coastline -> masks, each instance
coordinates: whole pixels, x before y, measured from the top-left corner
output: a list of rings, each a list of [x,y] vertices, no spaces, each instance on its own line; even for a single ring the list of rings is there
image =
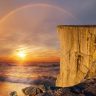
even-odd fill
[[[19,96],[25,96],[22,91],[23,88],[28,87],[31,85],[25,84],[16,83],[4,82],[0,82],[0,96],[9,96],[10,92],[15,91],[17,92]]]

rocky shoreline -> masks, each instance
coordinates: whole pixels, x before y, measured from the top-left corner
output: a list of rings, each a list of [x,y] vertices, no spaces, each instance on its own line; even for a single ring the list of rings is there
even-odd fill
[[[24,96],[96,96],[96,78],[91,78],[93,79],[88,79],[77,85],[70,87],[63,88],[59,87],[52,87],[43,85],[33,86],[27,87],[23,89],[22,88],[22,92],[26,95]],[[17,96],[19,95],[15,92],[11,92],[10,96]]]

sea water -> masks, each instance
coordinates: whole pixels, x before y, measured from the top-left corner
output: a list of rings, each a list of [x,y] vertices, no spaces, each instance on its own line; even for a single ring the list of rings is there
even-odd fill
[[[16,65],[12,64],[8,63],[9,64],[1,63],[0,66],[0,96],[8,96],[9,93],[13,91],[18,91],[16,92],[20,95],[21,94],[23,96],[22,89],[28,86],[36,85],[40,85],[44,84],[52,86],[56,85],[55,84],[56,77],[59,72],[59,62],[49,62],[47,63],[44,62],[40,63],[32,63],[23,65],[15,64]]]

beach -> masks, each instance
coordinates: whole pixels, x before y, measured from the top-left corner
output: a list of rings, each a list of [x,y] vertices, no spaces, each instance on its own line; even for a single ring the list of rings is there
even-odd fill
[[[18,94],[18,96],[24,96],[23,92],[22,94],[22,89],[26,87],[28,87],[32,85],[32,86],[35,85],[44,84],[51,85],[51,86],[55,85],[55,83],[56,77],[59,71],[59,64],[55,62],[56,63],[37,63],[39,64],[35,63],[30,65],[25,66],[27,65],[17,66],[19,65],[12,65],[3,63],[3,65],[1,62],[0,67],[0,96],[9,96],[9,93],[13,91],[16,91]]]
[[[15,91],[17,92],[18,96],[25,96],[22,91],[23,88],[30,86],[31,85],[25,84],[16,83],[4,82],[0,82],[0,96],[9,96],[10,92]]]

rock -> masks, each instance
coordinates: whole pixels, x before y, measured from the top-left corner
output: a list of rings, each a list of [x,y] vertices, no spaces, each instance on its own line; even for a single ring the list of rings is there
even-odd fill
[[[96,86],[92,85],[93,86],[90,86],[84,90],[84,94],[89,94],[89,93],[93,95],[91,96],[95,95],[93,96],[96,96]]]
[[[96,96],[96,78],[93,78],[86,80],[79,84],[74,86],[68,87],[62,88],[64,87],[52,87],[49,88],[49,87],[48,85],[48,88],[50,89],[46,90],[45,90],[45,88],[44,85],[36,87],[28,87],[24,89],[23,90],[25,94],[25,95],[32,96]],[[36,93],[36,90],[39,90],[39,92]],[[44,90],[46,91],[41,91],[40,90]]]
[[[78,96],[86,96],[83,94],[78,94]]]
[[[38,94],[43,93],[43,90],[39,88],[35,87],[30,86],[32,87],[27,87],[23,89],[22,90],[25,95],[27,95],[32,96],[30,95],[34,96]]]
[[[37,87],[43,90],[43,92],[47,91],[51,89],[49,85],[40,85]]]
[[[45,92],[41,94],[37,94],[36,96],[57,96],[53,94],[55,93],[54,92],[50,90],[50,91]]]
[[[72,92],[78,94],[82,93],[83,89],[84,91],[84,86],[81,85],[83,84],[79,85],[81,84],[74,86],[75,87],[70,87],[71,91]]]
[[[14,91],[9,94],[11,96],[18,96],[16,91]]]
[[[62,88],[60,89],[55,92],[55,96],[77,96],[75,93],[71,92],[72,91],[68,88]]]

